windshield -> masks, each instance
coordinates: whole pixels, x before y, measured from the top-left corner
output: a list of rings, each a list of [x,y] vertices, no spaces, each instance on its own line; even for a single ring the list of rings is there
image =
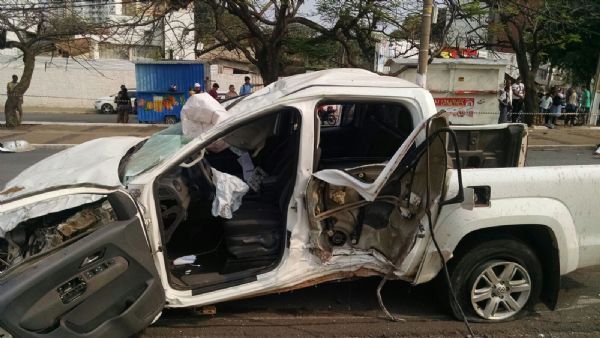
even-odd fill
[[[180,149],[191,140],[183,135],[181,122],[153,135],[145,141],[141,147],[133,152],[129,158],[125,160],[125,169],[122,181],[127,182],[131,178],[144,172],[162,162],[170,158]]]

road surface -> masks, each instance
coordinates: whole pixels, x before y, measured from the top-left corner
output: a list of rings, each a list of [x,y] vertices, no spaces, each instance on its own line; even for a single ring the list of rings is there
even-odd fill
[[[330,283],[282,294],[216,304],[217,315],[204,317],[189,309],[165,310],[162,317],[156,323],[139,334],[140,337],[204,337],[229,336],[276,337],[355,336],[386,337],[391,336],[464,337],[467,332],[463,324],[449,316],[448,311],[440,305],[433,285],[429,284],[413,287],[406,283],[394,281],[387,283],[383,291],[383,299],[392,313],[405,321],[392,322],[384,318],[376,300],[375,291],[378,281],[377,277],[353,281]],[[489,325],[471,324],[477,334],[492,337],[600,337],[600,266],[577,271],[562,278],[561,297],[556,311],[550,311],[540,304],[534,311],[522,319],[513,322]],[[589,148],[565,148],[557,150],[529,149],[527,165],[600,164],[600,159],[594,158]],[[56,150],[39,149],[31,152],[15,154],[0,154],[0,186],[29,165],[56,152]]]

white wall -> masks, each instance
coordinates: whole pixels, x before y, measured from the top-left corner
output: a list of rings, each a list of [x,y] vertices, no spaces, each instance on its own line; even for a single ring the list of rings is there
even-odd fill
[[[83,111],[93,109],[94,103],[98,97],[105,96],[118,92],[120,85],[124,84],[129,88],[135,88],[135,71],[134,64],[126,60],[108,60],[80,61],[81,65],[72,59],[42,57],[38,57],[31,84],[24,97],[24,109],[43,108],[39,110],[77,109]],[[16,60],[12,57],[0,55],[0,83],[2,83],[2,90],[0,94],[0,110],[3,110],[6,94],[6,83],[10,82],[12,74],[21,77],[23,67],[22,60]]]

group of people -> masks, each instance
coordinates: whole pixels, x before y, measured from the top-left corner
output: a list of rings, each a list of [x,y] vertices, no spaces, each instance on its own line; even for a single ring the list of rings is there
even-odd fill
[[[244,84],[242,84],[239,94],[237,93],[234,85],[232,84],[229,85],[228,92],[225,94],[224,99],[228,99],[242,95],[250,94],[255,85],[250,82],[250,77],[246,76],[244,79]],[[218,91],[220,87],[218,83],[213,83],[210,90],[208,92],[215,100],[220,101],[219,95]],[[195,83],[194,86],[189,88],[189,96],[199,93],[203,92],[202,87],[200,83]],[[172,91],[177,91],[176,86],[174,83],[171,87]]]
[[[564,126],[573,126],[578,123],[583,124],[587,124],[589,119],[591,104],[591,94],[588,88],[582,87],[570,87],[565,94],[561,87],[554,87],[550,92],[540,93],[539,116],[544,116],[544,124],[550,128],[555,128],[557,118],[564,114]],[[542,124],[540,119],[538,123]]]
[[[574,126],[576,123],[587,124],[589,118],[591,105],[591,94],[588,88],[582,87],[571,87],[564,93],[562,87],[554,87],[550,92],[538,93],[539,105],[539,111],[534,115],[533,122],[538,125],[543,124],[549,128],[555,128],[557,118],[564,115],[564,126]],[[515,122],[523,122],[523,111],[525,100],[525,86],[519,77],[513,85],[510,80],[506,81],[504,87],[500,90],[498,99],[500,112],[498,123]]]
[[[520,77],[519,77],[513,85],[510,80],[506,80],[504,86],[500,91],[498,100],[499,100],[500,115],[499,116],[498,123],[504,123],[509,122],[509,116],[510,118],[510,122],[521,122],[522,118],[523,108],[525,100],[525,87]]]

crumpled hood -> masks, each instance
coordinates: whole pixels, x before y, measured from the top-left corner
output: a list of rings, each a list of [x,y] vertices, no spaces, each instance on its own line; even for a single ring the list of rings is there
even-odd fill
[[[109,137],[94,140],[81,144],[55,154],[33,165],[7,183],[0,195],[0,201],[49,188],[60,186],[90,183],[114,187],[122,186],[118,174],[118,167],[121,160],[128,150],[144,139],[137,137]],[[11,231],[21,222],[28,219],[72,208],[98,200],[102,196],[92,195],[66,195],[60,197],[23,206],[0,213],[0,237],[4,237],[6,232]]]
[[[109,186],[117,186],[121,185],[118,173],[118,167],[121,159],[131,147],[143,140],[143,137],[117,136],[97,139],[83,143],[57,153],[34,164],[7,183],[0,193],[0,201],[52,187],[85,183],[91,183]]]

